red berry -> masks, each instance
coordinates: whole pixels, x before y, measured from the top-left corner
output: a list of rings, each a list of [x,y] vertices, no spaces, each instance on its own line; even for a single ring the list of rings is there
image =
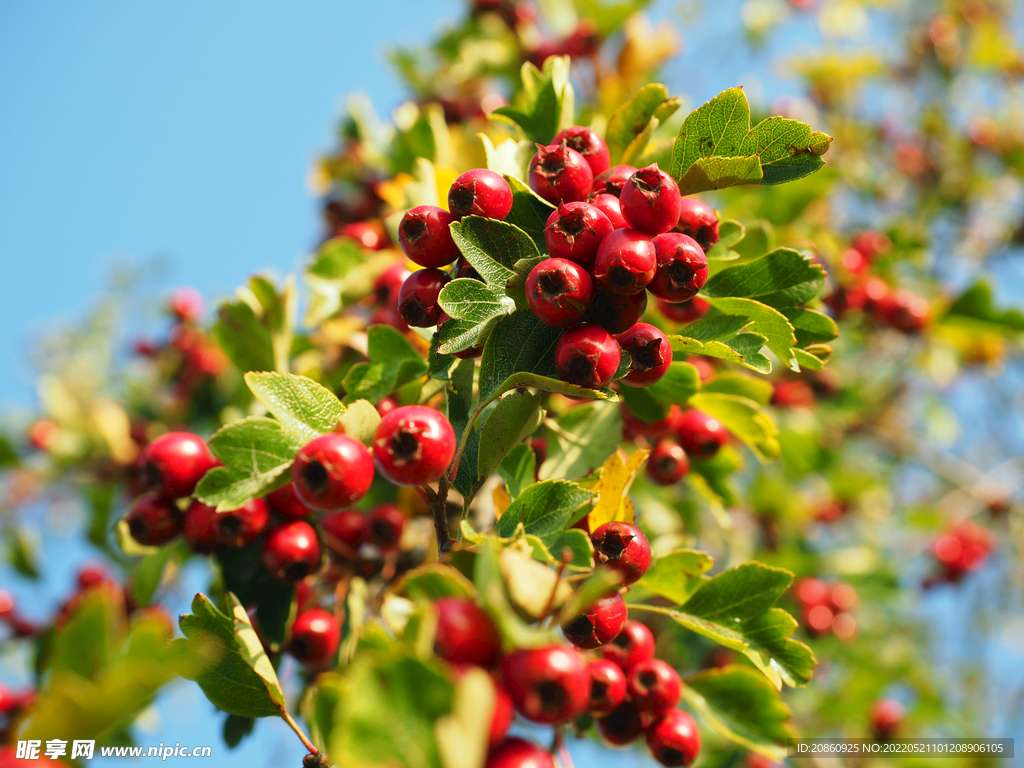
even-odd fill
[[[526,278],[526,298],[531,310],[540,321],[552,327],[568,327],[578,323],[594,300],[594,286],[589,274],[578,263],[562,258],[549,258],[537,264]]]
[[[807,607],[825,604],[828,600],[829,594],[829,588],[821,581],[813,577],[805,577],[798,580],[794,586],[794,597],[801,605]]]
[[[852,247],[857,250],[869,261],[873,261],[876,257],[889,250],[892,246],[892,242],[888,236],[883,233],[875,231],[866,231],[857,235],[852,242]]]
[[[485,169],[473,169],[459,176],[450,188],[448,196],[448,207],[454,217],[460,219],[470,214],[503,221],[511,210],[513,202],[511,187],[501,174]]]
[[[465,257],[461,257],[456,266],[455,278],[461,278],[474,279],[481,282],[485,282],[481,276]]]
[[[596,195],[603,194],[609,194],[619,199],[623,187],[627,181],[636,171],[635,167],[628,165],[616,165],[596,176],[594,180],[592,194]]]
[[[609,715],[600,718],[596,724],[597,729],[602,738],[609,744],[613,746],[624,746],[632,743],[638,739],[643,732],[643,724],[640,716],[631,702],[625,701]]]
[[[485,768],[555,768],[554,760],[551,754],[536,744],[517,737],[513,737],[505,740],[495,748],[488,757]]]
[[[27,431],[28,438],[33,447],[39,450],[48,450],[55,444],[60,433],[60,427],[53,421],[49,419],[38,419],[31,424]]]
[[[357,241],[365,250],[381,250],[387,245],[381,229],[368,222],[353,222],[340,226],[336,232],[336,237],[347,237]]]
[[[717,420],[703,412],[695,409],[688,409],[682,413],[678,427],[678,437],[688,455],[700,460],[708,460],[714,457],[722,446],[728,441],[728,433],[724,426]]]
[[[269,513],[267,505],[263,499],[256,499],[235,510],[216,513],[213,522],[218,547],[239,548],[247,545],[256,539],[267,527],[269,520]]]
[[[577,647],[589,650],[603,645],[618,636],[627,621],[628,611],[622,596],[617,593],[613,594],[599,600],[584,612],[579,614],[562,624],[562,629],[567,639]]]
[[[129,533],[138,543],[149,546],[159,546],[172,540],[180,532],[181,515],[173,500],[151,493],[147,493],[137,499],[126,516]]]
[[[638,322],[645,312],[648,300],[646,290],[628,296],[624,296],[610,292],[602,286],[598,285],[595,292],[595,298],[589,313],[585,318],[586,322],[600,326],[612,334],[622,333],[626,331]]]
[[[541,648],[518,650],[505,657],[503,665],[504,679],[518,712],[531,721],[547,724],[561,723],[572,719],[585,712],[589,704],[590,688],[590,677],[585,663],[579,653],[570,647],[558,645]]]
[[[429,205],[420,205],[406,212],[399,225],[399,242],[406,255],[414,262],[422,267],[435,268],[450,264],[459,258],[460,253],[454,242],[449,225],[457,219],[446,211],[438,207]]]
[[[273,577],[281,581],[289,583],[299,582],[317,569],[320,561],[320,545],[314,530],[306,521],[292,521],[272,530],[267,537],[263,550],[263,563]]]
[[[599,565],[606,565],[621,574],[623,578],[622,585],[628,586],[641,578],[650,566],[651,558],[650,546],[646,537],[634,524],[616,521],[603,524],[595,530],[591,537],[595,548],[595,562]]]
[[[608,193],[594,194],[589,201],[591,205],[600,210],[605,214],[611,223],[614,229],[628,228],[628,225],[622,215],[620,201],[617,196]]]
[[[683,448],[678,443],[668,440],[663,440],[655,446],[650,455],[646,467],[646,475],[655,484],[664,486],[673,485],[686,476],[690,468],[690,463]]]
[[[317,664],[329,661],[337,652],[340,643],[341,627],[335,616],[323,609],[314,608],[298,614],[293,624],[288,649],[292,656],[302,663]]]
[[[403,532],[406,518],[401,509],[394,504],[383,504],[378,506],[371,512],[366,521],[366,537],[368,541],[383,550],[390,550],[397,547]]]
[[[642,232],[634,229],[622,229],[614,231],[602,241],[595,258],[594,269],[594,277],[606,287],[610,292],[622,295],[631,295],[643,290],[654,277],[657,265],[656,249],[651,238]]]
[[[285,517],[296,519],[304,518],[309,514],[310,510],[299,498],[295,489],[294,483],[289,483],[269,493],[266,498],[272,508]]]
[[[645,323],[637,323],[627,331],[615,336],[622,349],[630,354],[630,371],[622,380],[624,384],[635,387],[643,387],[656,383],[665,375],[672,361],[672,349],[668,338],[655,326]]]
[[[567,146],[581,154],[587,162],[592,172],[595,177],[607,170],[610,165],[610,153],[607,145],[591,127],[574,126],[561,130],[551,143],[557,145],[564,142]]]
[[[675,322],[682,323],[691,323],[703,317],[709,312],[711,307],[710,303],[699,297],[694,297],[693,299],[676,304],[659,301],[658,308],[665,317]]]
[[[381,304],[397,306],[397,299],[399,291],[410,273],[403,262],[399,261],[388,267],[374,282],[375,300]]]
[[[691,766],[700,751],[701,743],[700,733],[696,723],[690,715],[680,710],[674,710],[646,732],[646,743],[653,757],[664,766]]]
[[[488,743],[493,746],[500,742],[506,735],[514,719],[514,705],[510,695],[503,683],[494,680],[495,694],[495,703],[490,725]]]
[[[415,405],[400,407],[383,418],[376,431],[373,442],[374,458],[381,473],[391,482],[400,485],[421,485],[438,480],[450,465],[454,456],[456,439],[451,423],[439,412],[428,407]]]
[[[204,440],[196,435],[184,432],[170,432],[159,437],[148,444],[143,451],[142,458],[145,476],[150,489],[168,498],[178,498],[192,495],[197,483],[209,469],[219,465],[218,461],[211,453]]]
[[[349,506],[362,498],[369,489],[373,479],[373,461],[367,448],[360,442],[346,435],[338,433],[327,433],[311,440],[297,454],[291,469],[291,476],[299,499],[307,506],[319,511],[333,511]]]
[[[901,703],[893,699],[880,699],[873,704],[871,711],[871,725],[873,734],[879,739],[892,739],[898,731],[904,720],[906,715],[905,709]]]
[[[575,262],[588,270],[592,268],[599,245],[614,229],[611,221],[600,209],[586,202],[569,202],[561,205],[548,216],[545,229],[545,242],[550,256]]]
[[[531,160],[529,168],[529,182],[532,189],[543,198],[554,204],[586,200],[590,194],[593,183],[593,174],[588,163],[579,153],[565,145],[551,145],[544,147],[538,146],[538,151]]]
[[[807,382],[800,380],[781,380],[773,383],[773,392],[771,400],[772,404],[782,408],[809,408],[814,406],[815,398],[813,389]]]
[[[442,312],[438,298],[441,290],[451,279],[450,275],[436,268],[424,268],[411,273],[403,284],[398,297],[398,311],[406,323],[413,327],[431,327],[437,325]]]
[[[638,434],[653,440],[659,440],[675,433],[682,412],[678,405],[672,405],[666,417],[656,422],[650,423],[641,420],[629,411],[624,402],[620,408],[625,426],[629,429]]]
[[[587,713],[593,717],[602,717],[612,714],[625,700],[627,685],[626,676],[617,665],[605,659],[596,659],[586,666],[591,679],[591,693]]]
[[[470,599],[455,597],[444,597],[435,601],[434,605],[438,612],[438,622],[434,643],[435,652],[440,658],[453,663],[470,664],[487,668],[493,667],[498,663],[501,653],[501,637],[490,615]]]
[[[606,386],[612,379],[618,369],[621,359],[621,351],[619,345],[608,332],[596,325],[581,325],[566,331],[558,341],[555,353],[555,364],[559,377],[564,381],[583,387],[595,389]]]
[[[854,588],[848,584],[842,582],[838,582],[830,588],[828,595],[828,601],[831,607],[838,612],[844,612],[852,610],[858,604],[858,597]]]
[[[648,286],[648,290],[660,299],[672,303],[679,303],[692,299],[708,280],[708,263],[705,253],[694,239],[684,234],[671,232],[654,237],[654,244],[656,249],[657,267],[655,277]]]
[[[327,534],[325,538],[329,547],[343,556],[348,556],[359,550],[365,540],[367,523],[366,516],[358,510],[350,509],[325,515],[321,518],[321,522]],[[343,550],[332,539],[342,543],[349,551]]]
[[[706,383],[714,379],[717,373],[715,366],[712,361],[706,358],[697,356],[688,356],[685,361],[696,368],[698,373],[699,378],[702,383]]]
[[[195,322],[200,318],[204,310],[205,304],[202,294],[193,288],[185,287],[177,289],[171,294],[168,304],[171,313],[182,321]]]
[[[859,251],[853,248],[848,248],[840,255],[840,265],[848,272],[853,275],[859,275],[865,272],[870,265],[869,260]]]
[[[655,165],[639,169],[630,177],[621,190],[620,199],[622,214],[631,227],[653,235],[669,232],[675,227],[678,221],[681,207],[681,198],[677,184],[668,174],[661,170]]]
[[[719,223],[716,214],[706,203],[691,197],[684,197],[681,201],[680,212],[676,230],[694,239],[705,252],[719,241]]]
[[[103,567],[97,564],[86,564],[79,569],[77,573],[76,580],[79,588],[83,590],[92,588],[108,582],[112,581],[109,575]],[[4,615],[3,607],[0,607],[0,616]],[[0,604],[4,601],[0,598]]]
[[[195,499],[185,513],[182,528],[183,536],[192,551],[201,554],[210,554],[218,551],[222,548],[217,537],[216,517],[218,514],[214,508]]]
[[[802,613],[803,623],[808,632],[813,635],[821,635],[827,633],[831,628],[835,615],[831,608],[826,605],[805,606]]]
[[[665,715],[679,703],[682,693],[682,682],[677,672],[667,663],[658,659],[651,659],[638,663],[630,672],[627,683],[628,694],[635,707],[641,712],[650,715],[654,720]]]
[[[914,334],[922,332],[929,322],[932,307],[926,298],[912,291],[905,289],[897,289],[886,293],[877,303],[876,311],[882,320],[887,324],[903,333]]]

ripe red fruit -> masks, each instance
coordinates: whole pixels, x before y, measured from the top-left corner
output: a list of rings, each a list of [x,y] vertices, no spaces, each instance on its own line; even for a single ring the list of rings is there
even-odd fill
[[[551,143],[557,145],[563,143],[582,155],[590,167],[592,172],[595,177],[607,170],[610,165],[610,153],[607,145],[591,127],[574,126],[561,130]]]
[[[406,323],[413,327],[431,327],[437,325],[442,312],[438,299],[441,290],[451,279],[449,274],[435,268],[424,268],[411,273],[403,284],[398,296],[398,312]]]
[[[826,605],[814,605],[805,607],[802,613],[803,623],[808,632],[813,635],[821,635],[827,633],[831,628],[835,615],[831,608]]]
[[[827,602],[829,597],[829,588],[821,581],[813,577],[805,577],[798,580],[794,586],[794,598],[803,606],[810,606],[821,605]]]
[[[613,746],[624,746],[636,741],[643,732],[643,724],[639,714],[631,702],[624,701],[620,706],[607,716],[598,719],[596,726],[599,733],[606,742]]]
[[[204,440],[196,435],[184,432],[169,432],[155,439],[144,448],[142,454],[143,470],[149,488],[167,498],[178,498],[192,495],[197,483],[209,469],[219,465],[218,461],[211,453]]]
[[[531,721],[547,724],[566,722],[585,712],[589,703],[591,681],[586,665],[579,653],[570,647],[558,645],[541,648],[518,650],[505,657],[503,664],[504,680],[518,712]]]
[[[691,323],[707,315],[711,307],[710,303],[699,297],[694,297],[693,299],[676,304],[664,302],[659,300],[658,307],[662,314],[668,319],[680,323]]]
[[[340,643],[341,627],[334,615],[323,609],[314,608],[298,614],[293,624],[288,649],[292,656],[302,663],[317,664],[330,660],[336,653]]]
[[[591,691],[590,700],[587,712],[593,717],[603,717],[611,714],[622,704],[626,695],[627,683],[625,675],[617,665],[605,659],[598,659],[588,663],[587,669],[591,679]]]
[[[529,182],[532,189],[543,198],[554,204],[586,200],[590,194],[594,178],[589,165],[582,155],[565,145],[551,145],[544,147],[538,145],[538,150],[531,160],[529,167]]]
[[[625,426],[633,432],[653,440],[659,440],[675,433],[682,412],[678,405],[671,405],[668,414],[664,419],[651,423],[645,422],[641,420],[628,410],[627,406],[623,403],[620,409]]]
[[[376,302],[397,307],[397,299],[399,291],[410,273],[403,262],[399,261],[388,267],[374,282],[374,293]]]
[[[612,334],[622,333],[630,328],[638,322],[645,312],[648,300],[646,290],[628,296],[624,296],[610,292],[599,284],[596,288],[594,301],[585,319],[589,323],[600,326]]]
[[[601,241],[614,230],[613,224],[601,210],[592,204],[577,201],[562,204],[548,216],[545,229],[545,241],[550,257],[567,259],[576,263],[589,270],[593,267],[594,259]]]
[[[203,313],[205,304],[202,294],[190,287],[184,287],[174,290],[169,299],[168,306],[172,314],[182,321],[193,322],[199,319]]]
[[[313,528],[306,521],[292,521],[272,530],[269,534],[264,545],[262,558],[264,565],[275,578],[283,582],[296,583],[315,571],[319,564],[321,551],[319,542]]]
[[[782,408],[809,408],[814,406],[815,398],[813,389],[807,382],[800,380],[781,380],[773,383],[773,392],[771,400],[772,404]]]
[[[578,263],[562,258],[549,258],[537,264],[526,278],[526,298],[531,310],[540,321],[552,327],[568,327],[578,323],[594,300],[594,286],[589,274]]]
[[[637,170],[627,181],[622,188],[620,195],[620,203],[623,216],[631,227],[653,235],[669,232],[675,227],[678,221],[681,207],[681,196],[676,182],[666,173],[654,165]]]
[[[684,197],[681,201],[679,218],[676,230],[694,239],[705,252],[719,241],[719,223],[716,214],[706,203],[691,197]]]
[[[858,597],[855,589],[851,586],[843,582],[836,582],[830,589],[828,595],[828,601],[831,607],[838,612],[843,612],[852,610],[858,604]]]
[[[555,768],[554,760],[551,754],[536,744],[517,737],[513,737],[505,740],[491,751],[484,768]]]
[[[334,511],[353,504],[365,495],[373,481],[373,461],[366,446],[349,436],[338,433],[327,433],[311,440],[297,454],[291,469],[291,476],[299,499],[307,506],[319,511]]]
[[[605,214],[611,223],[614,229],[628,228],[628,225],[622,215],[620,201],[617,196],[608,193],[594,194],[589,201],[591,205],[600,210]]]
[[[629,178],[638,170],[630,165],[615,165],[594,178],[592,195],[607,194],[619,199],[623,187]]]
[[[623,578],[622,585],[628,586],[641,578],[650,566],[651,560],[650,546],[646,537],[638,527],[628,523],[616,521],[603,524],[594,531],[591,537],[595,548],[595,562],[599,565],[606,565],[621,574]]]
[[[392,504],[383,504],[378,506],[371,512],[366,521],[366,537],[368,541],[383,550],[390,550],[397,546],[401,538],[405,523],[406,517],[400,508]]]
[[[375,433],[373,444],[374,457],[379,471],[391,482],[400,485],[421,485],[438,480],[450,465],[454,456],[456,439],[451,423],[440,413],[428,407],[415,405],[397,408],[382,419]]]
[[[853,248],[848,248],[841,253],[840,260],[840,265],[848,272],[853,275],[859,275],[865,272],[871,264],[868,260],[860,251]]]
[[[452,237],[449,225],[457,219],[452,214],[438,207],[429,205],[419,205],[406,212],[399,225],[399,242],[403,251],[414,262],[422,267],[435,268],[450,264],[459,258],[460,253]]]
[[[708,263],[705,253],[694,239],[684,234],[672,232],[654,237],[654,243],[656,250],[657,268],[655,276],[647,288],[660,299],[672,303],[678,303],[692,299],[705,284],[708,278]]]
[[[138,543],[149,546],[157,546],[167,543],[179,533],[181,524],[181,515],[173,500],[148,492],[137,499],[126,516],[129,533]]]
[[[289,483],[269,493],[266,498],[272,508],[281,515],[294,519],[304,518],[309,514],[310,510],[298,496],[293,483]]]
[[[691,766],[700,751],[701,741],[698,725],[690,715],[680,710],[673,710],[646,732],[646,743],[653,757],[664,766]]]
[[[614,231],[602,241],[595,258],[594,267],[594,277],[606,287],[610,292],[622,295],[630,295],[643,290],[654,277],[657,265],[656,249],[652,240],[649,236],[635,229],[622,229]]]
[[[621,348],[630,354],[630,371],[622,380],[625,385],[636,387],[644,387],[655,383],[663,377],[671,364],[673,355],[671,345],[667,337],[655,326],[645,323],[637,323],[627,331],[615,336]]]
[[[905,709],[901,703],[893,699],[880,699],[873,704],[871,711],[871,726],[873,734],[879,739],[891,739],[896,735],[906,716]]]
[[[474,215],[503,221],[512,209],[513,199],[511,188],[503,176],[493,171],[478,168],[468,171],[457,178],[450,188],[448,196],[448,206],[453,216],[459,219],[469,215]]]
[[[619,345],[608,332],[596,325],[581,325],[566,331],[558,341],[555,353],[555,364],[559,377],[564,381],[583,387],[595,389],[606,386],[612,379],[618,369],[621,359],[621,351]]]
[[[86,564],[79,569],[76,576],[76,580],[79,588],[83,590],[92,588],[108,582],[112,581],[109,575],[103,567],[97,564]],[[3,603],[7,601],[0,595],[0,616],[4,615]]]
[[[588,650],[596,648],[610,641],[619,635],[628,619],[628,610],[622,596],[616,592],[597,601],[588,609],[562,624],[562,629],[567,639],[577,647]]]
[[[336,230],[336,237],[347,237],[355,240],[364,248],[368,250],[380,250],[386,247],[386,241],[381,228],[365,221],[344,224]]]
[[[332,550],[344,556],[348,556],[359,550],[365,539],[367,523],[366,516],[358,510],[350,509],[329,514],[322,517],[321,522],[327,534],[326,542]],[[350,551],[346,551],[339,547],[337,542],[342,543]]]
[[[494,680],[495,702],[490,725],[488,740],[489,746],[494,746],[505,737],[514,719],[514,705],[507,689],[502,682]]]
[[[474,279],[481,282],[485,282],[481,276],[465,257],[461,257],[456,265],[455,278],[461,278]]]
[[[682,693],[682,682],[677,672],[667,663],[656,658],[641,662],[635,666],[628,676],[627,691],[631,701],[638,710],[649,715],[654,719],[664,716],[679,703]]]
[[[852,247],[858,251],[869,261],[873,261],[876,257],[889,250],[892,246],[892,242],[888,236],[883,233],[869,230],[861,233],[856,236],[852,243]]]
[[[724,426],[717,420],[703,412],[695,409],[687,409],[681,416],[678,428],[678,437],[688,455],[701,460],[708,460],[714,457],[720,448],[728,442],[728,433]]]
[[[399,407],[399,402],[396,397],[392,395],[388,395],[380,400],[376,405],[376,409],[381,417],[385,416],[393,410]]]
[[[650,455],[646,467],[646,475],[654,484],[666,486],[675,484],[687,475],[690,468],[690,463],[683,448],[678,443],[668,440],[663,440],[655,446]]]
[[[470,599],[455,597],[444,597],[435,601],[434,605],[438,612],[438,622],[434,643],[435,653],[441,658],[452,663],[469,664],[487,668],[495,667],[501,657],[501,637],[490,615]]]
[[[884,297],[877,302],[876,312],[885,323],[905,334],[916,334],[922,332],[929,322],[931,313],[931,306],[926,298],[912,291],[905,289],[897,289],[886,293]]]
[[[255,540],[267,527],[269,519],[269,511],[267,505],[263,499],[254,499],[238,509],[230,511],[215,513],[212,523],[214,527],[218,548],[237,548],[245,546]]]

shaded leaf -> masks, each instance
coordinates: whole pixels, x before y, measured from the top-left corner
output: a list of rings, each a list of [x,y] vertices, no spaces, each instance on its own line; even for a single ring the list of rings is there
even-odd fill
[[[478,450],[478,477],[487,478],[513,448],[536,430],[543,418],[543,411],[540,407],[542,395],[526,392],[514,392],[499,401],[481,428]]]

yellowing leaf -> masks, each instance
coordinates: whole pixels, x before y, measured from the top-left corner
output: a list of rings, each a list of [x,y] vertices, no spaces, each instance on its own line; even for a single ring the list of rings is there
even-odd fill
[[[634,504],[626,497],[637,474],[644,464],[650,452],[645,449],[637,450],[627,458],[623,450],[619,449],[604,462],[600,478],[594,488],[598,495],[598,500],[588,517],[589,528],[593,530],[607,522],[618,521],[633,523],[635,517]]]
[[[503,514],[510,504],[510,497],[507,489],[504,484],[497,484],[494,489],[492,495],[496,519],[500,519],[501,515]]]

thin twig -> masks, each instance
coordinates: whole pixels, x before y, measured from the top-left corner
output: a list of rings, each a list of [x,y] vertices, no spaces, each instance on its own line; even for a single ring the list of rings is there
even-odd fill
[[[431,506],[438,549],[439,558],[449,551],[452,543],[449,529],[447,507],[447,499],[451,481],[446,477],[442,477],[439,483],[438,490],[432,501]]]
[[[282,706],[280,709],[281,715],[284,720],[292,729],[300,739],[309,752],[314,755],[319,754],[319,750],[315,747],[286,709]]]

